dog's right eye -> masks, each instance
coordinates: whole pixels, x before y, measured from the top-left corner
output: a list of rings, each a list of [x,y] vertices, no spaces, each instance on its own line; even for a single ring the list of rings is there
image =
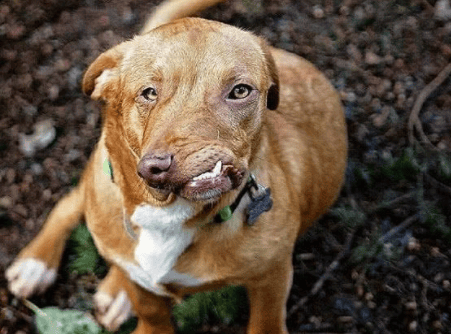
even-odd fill
[[[142,98],[143,96],[146,101],[152,102],[156,101],[157,97],[157,92],[155,88],[151,87],[148,88],[144,89],[141,94]]]

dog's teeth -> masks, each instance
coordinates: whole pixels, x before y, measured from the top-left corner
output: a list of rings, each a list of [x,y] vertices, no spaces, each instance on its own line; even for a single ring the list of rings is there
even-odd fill
[[[213,173],[215,175],[219,175],[219,172],[220,174],[222,167],[222,163],[220,159],[216,164],[214,168]]]
[[[197,176],[193,178],[194,181],[201,180],[202,180],[215,177],[219,175],[221,171],[222,167],[222,162],[220,161],[218,161],[215,166],[212,172],[207,172]]]

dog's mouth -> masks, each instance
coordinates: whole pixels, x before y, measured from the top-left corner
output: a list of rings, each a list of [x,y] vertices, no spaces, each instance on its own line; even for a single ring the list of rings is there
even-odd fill
[[[244,172],[240,170],[230,163],[225,163],[220,160],[214,165],[214,167],[192,178],[182,186],[179,192],[179,195],[187,199],[195,201],[202,201],[213,202],[219,199],[221,195],[239,186],[243,178]]]
[[[210,203],[217,201],[225,193],[239,187],[246,172],[246,166],[232,158],[230,154],[225,154],[221,152],[217,152],[202,157],[198,155],[197,151],[193,158],[191,154],[183,158],[177,157],[171,154],[164,154],[151,152],[143,156],[137,167],[137,173],[147,184],[150,188],[149,191],[156,197],[166,198],[171,193],[192,201],[204,201]]]

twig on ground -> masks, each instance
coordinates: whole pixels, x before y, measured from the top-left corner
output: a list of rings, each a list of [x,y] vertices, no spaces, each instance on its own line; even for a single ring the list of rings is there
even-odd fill
[[[435,188],[444,193],[450,196],[451,196],[451,187],[448,186],[437,180],[433,177],[427,173],[424,173],[424,178],[426,181],[427,182]]]
[[[419,219],[419,214],[416,214],[404,220],[403,222],[391,229],[386,233],[378,239],[378,244],[382,244],[401,231],[405,229],[418,219]]]
[[[444,82],[451,73],[451,62],[437,75],[438,76],[422,89],[414,105],[408,120],[408,137],[410,145],[413,145],[415,141],[414,134],[414,128],[416,129],[421,139],[421,141],[432,148],[436,149],[434,145],[428,139],[423,130],[422,125],[419,118],[419,114],[421,110],[424,103],[432,92],[439,86]]]
[[[316,295],[323,286],[326,280],[329,279],[332,273],[339,265],[341,260],[346,256],[350,249],[351,245],[355,233],[355,229],[354,231],[348,233],[347,238],[342,250],[340,252],[328,267],[322,276],[316,282],[308,295],[303,297],[300,301],[293,305],[287,314],[287,318],[289,318],[297,311],[307,303],[310,297]]]
[[[377,205],[377,206],[370,210],[368,214],[373,214],[381,210],[386,209],[390,209],[397,206],[399,204],[411,199],[415,197],[417,191],[413,191],[406,194],[400,196],[392,200],[388,201],[384,201]]]

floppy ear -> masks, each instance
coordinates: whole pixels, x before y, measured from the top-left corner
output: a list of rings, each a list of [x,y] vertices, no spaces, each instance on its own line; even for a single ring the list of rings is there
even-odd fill
[[[278,106],[279,102],[279,81],[277,69],[273,58],[271,52],[271,48],[267,45],[265,41],[261,41],[261,45],[264,55],[266,62],[268,74],[272,83],[269,88],[267,94],[267,108],[271,110],[276,110]]]
[[[88,95],[93,99],[98,100],[102,99],[107,101],[110,94],[111,96],[114,81],[115,83],[119,77],[119,64],[123,57],[124,43],[123,43],[101,54],[89,67],[85,73],[82,84],[83,92]]]

